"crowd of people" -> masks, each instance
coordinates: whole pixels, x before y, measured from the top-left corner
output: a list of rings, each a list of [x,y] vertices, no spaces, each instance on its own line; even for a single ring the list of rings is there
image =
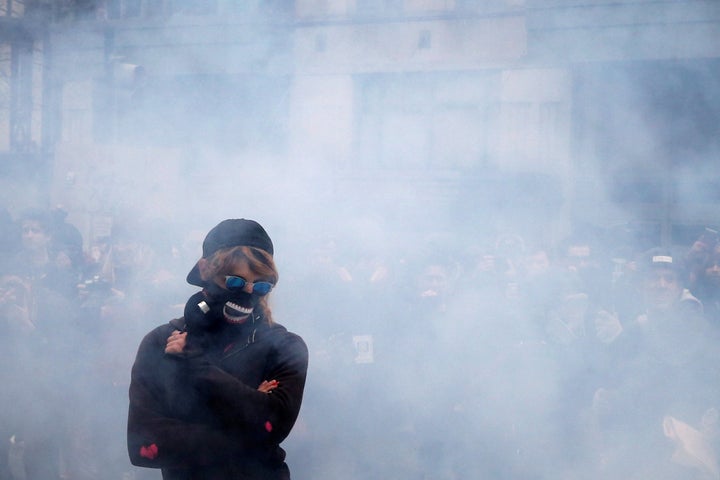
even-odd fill
[[[308,428],[294,438],[309,478],[348,478],[449,479],[472,478],[515,479],[718,479],[720,389],[717,385],[720,323],[716,303],[720,297],[720,247],[713,231],[709,229],[692,244],[661,248],[631,242],[603,244],[605,236],[579,230],[553,245],[538,245],[517,234],[502,234],[486,239],[439,236],[402,242],[401,247],[349,255],[335,241],[322,245],[311,268],[302,267],[291,305],[299,309],[287,313],[305,334],[311,350],[311,371],[303,416]]]
[[[117,223],[110,234],[86,243],[79,229],[67,220],[67,213],[61,209],[28,209],[14,218],[6,211],[2,214],[0,269],[0,321],[3,328],[0,375],[4,386],[0,395],[0,479],[24,480],[120,478],[139,475],[129,465],[125,440],[127,397],[131,366],[137,345],[148,327],[162,318],[166,320],[182,315],[182,297],[174,294],[184,278],[173,254],[177,257],[178,250],[157,248],[158,241],[149,242],[147,234]]]
[[[286,444],[293,478],[500,479],[696,479],[720,478],[717,455],[720,444],[720,389],[714,382],[720,366],[716,339],[720,333],[720,242],[709,228],[690,245],[651,248],[631,243],[609,249],[596,234],[575,234],[551,245],[538,245],[518,234],[495,234],[484,240],[449,234],[408,239],[392,234],[375,243],[361,234],[278,240],[292,245],[278,261],[279,280],[272,304],[274,317],[306,339],[311,357],[301,416]],[[179,289],[200,251],[201,234],[132,228],[118,221],[107,238],[85,239],[60,210],[1,214],[0,317],[3,326],[0,407],[0,480],[142,478],[154,472],[130,466],[125,439],[130,370],[139,340],[153,326],[182,315],[188,290]]]

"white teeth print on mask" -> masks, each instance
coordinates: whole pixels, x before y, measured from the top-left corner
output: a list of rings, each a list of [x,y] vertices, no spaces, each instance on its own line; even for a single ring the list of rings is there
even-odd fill
[[[249,307],[245,307],[233,302],[229,301],[224,304],[223,313],[225,320],[231,323],[241,323],[246,320],[248,316],[253,312],[253,308]]]
[[[253,309],[252,307],[244,307],[236,303],[228,301],[225,305],[227,309],[228,308],[234,310],[243,314],[247,315],[251,313]]]

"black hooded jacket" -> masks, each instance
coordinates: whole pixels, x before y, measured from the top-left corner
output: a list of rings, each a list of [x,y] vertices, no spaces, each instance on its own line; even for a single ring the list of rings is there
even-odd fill
[[[174,330],[182,330],[187,326],[182,318],[156,328],[146,335],[140,345],[132,371],[127,441],[130,460],[134,465],[161,469],[164,480],[289,479],[289,471],[284,461],[285,452],[279,445],[288,435],[299,414],[308,365],[308,350],[302,338],[278,324],[271,324],[261,315],[254,314],[254,318],[239,327],[224,324],[189,330],[185,356],[164,354],[167,339]],[[269,394],[256,390],[262,381],[275,379],[279,386]]]

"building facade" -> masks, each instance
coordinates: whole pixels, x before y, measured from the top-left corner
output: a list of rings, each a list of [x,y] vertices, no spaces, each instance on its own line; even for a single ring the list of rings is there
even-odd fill
[[[556,239],[578,221],[607,228],[632,223],[655,243],[681,243],[700,226],[720,224],[716,208],[720,175],[714,167],[720,150],[720,4],[714,1],[504,0],[317,0],[237,2],[233,1],[110,0],[103,2],[4,1],[0,67],[3,82],[0,127],[6,182],[17,185],[18,172],[28,173],[21,190],[35,192],[35,198],[17,197],[17,187],[6,189],[5,203],[39,201],[65,204],[90,236],[95,218],[152,206],[167,216],[179,207],[174,187],[211,186],[214,174],[228,164],[246,173],[260,166],[259,184],[268,170],[281,172],[293,198],[311,208],[313,200],[349,209],[360,199],[393,222],[411,219],[418,225],[462,224],[466,229],[509,229]]]

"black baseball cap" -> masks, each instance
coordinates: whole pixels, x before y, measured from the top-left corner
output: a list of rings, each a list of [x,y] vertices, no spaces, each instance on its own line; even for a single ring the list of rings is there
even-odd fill
[[[254,247],[265,251],[271,255],[274,253],[273,243],[264,228],[257,221],[246,219],[228,219],[221,222],[210,230],[203,242],[202,258],[207,258],[222,249],[240,246],[245,246]],[[187,282],[193,285],[200,286],[205,286],[200,274],[197,262],[187,277]]]

